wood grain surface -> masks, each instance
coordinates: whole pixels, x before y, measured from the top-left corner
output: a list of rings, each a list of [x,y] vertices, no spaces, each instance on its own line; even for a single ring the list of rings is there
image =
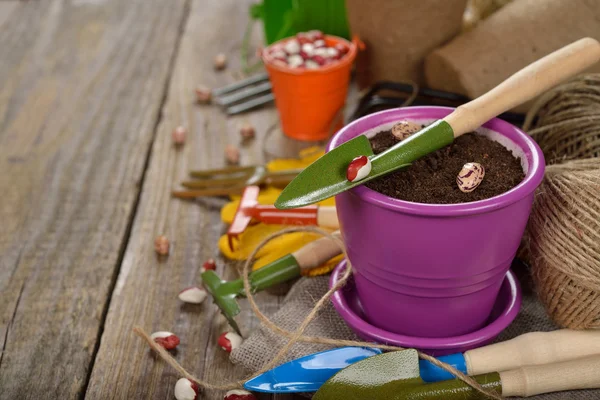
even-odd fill
[[[217,272],[226,278],[238,277],[232,264],[225,264],[219,256],[217,241],[226,228],[220,221],[219,208],[225,200],[212,198],[188,201],[171,198],[170,193],[191,169],[219,168],[225,165],[224,149],[227,144],[239,145],[242,155],[241,162],[246,165],[263,162],[262,140],[268,128],[277,118],[273,107],[234,117],[228,117],[215,105],[196,105],[193,89],[200,82],[214,88],[235,81],[240,70],[240,47],[247,23],[250,1],[228,0],[194,0],[191,5],[162,113],[151,153],[138,208],[111,302],[86,397],[90,399],[173,399],[173,387],[179,377],[175,371],[154,356],[143,342],[131,332],[136,324],[148,331],[169,330],[181,336],[181,343],[174,355],[181,364],[195,375],[212,383],[236,381],[247,373],[230,363],[227,354],[216,345],[217,337],[229,328],[211,300],[199,305],[183,305],[176,296],[183,288],[200,284],[199,269],[205,260],[212,257],[218,260]],[[169,258],[158,259],[153,248],[154,237],[165,234],[172,242]],[[172,146],[171,132],[178,124],[187,127],[189,131],[187,143],[180,150]],[[243,313],[237,318],[246,335],[258,324],[242,299]],[[242,145],[238,130],[243,121],[256,126],[257,139]],[[281,297],[262,292],[258,296],[263,309],[268,312],[276,311]],[[213,70],[213,57],[219,53],[227,54],[228,68],[220,73]],[[223,391],[208,391],[202,399],[223,399]],[[262,37],[260,29],[255,29],[255,43]]]
[[[83,396],[99,341],[106,309],[120,264],[147,159],[185,14],[186,0],[48,0],[0,3],[0,130],[0,222],[0,382],[0,399],[75,399]],[[107,380],[107,388],[116,384]]]

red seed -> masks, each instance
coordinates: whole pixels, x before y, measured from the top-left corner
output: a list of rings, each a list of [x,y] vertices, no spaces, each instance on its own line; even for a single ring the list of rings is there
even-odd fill
[[[340,54],[344,55],[344,54],[348,53],[349,49],[348,47],[341,43],[337,43],[334,47]]]
[[[156,237],[154,244],[155,251],[160,255],[164,256],[169,254],[170,245],[169,241],[167,237],[163,235]]]
[[[256,400],[256,397],[250,392],[243,390],[230,390],[225,394],[224,399],[225,400]]]
[[[172,135],[172,139],[175,145],[181,145],[185,143],[187,131],[185,127],[181,126],[180,126],[173,130]]]
[[[227,145],[225,149],[225,155],[226,159],[229,164],[239,164],[240,158],[240,152],[238,148],[232,145]]]
[[[371,167],[370,166],[370,161],[368,157],[364,156],[359,156],[353,159],[348,166],[346,176],[347,174],[347,180],[351,182],[362,179],[367,176],[370,172]]]
[[[162,331],[152,333],[151,337],[155,342],[163,347],[168,350],[174,349],[180,344],[180,339],[174,334],[170,332]]]
[[[199,393],[200,389],[197,383],[186,378],[182,378],[177,381],[174,390],[174,395],[177,400],[197,400]]]
[[[241,135],[243,139],[251,139],[255,137],[255,131],[254,127],[251,124],[247,123],[240,128],[240,135]]]
[[[218,345],[224,350],[229,353],[241,345],[243,339],[238,334],[231,332],[222,333],[218,339]]]
[[[226,54],[221,53],[216,56],[215,55],[214,64],[215,69],[219,70],[223,70],[226,67],[227,63],[227,59],[225,55]]]
[[[201,269],[201,273],[202,272],[209,270],[216,270],[216,263],[214,259],[211,258],[204,262],[204,263]]]
[[[324,37],[323,33],[319,30],[311,30],[306,33],[310,38],[316,41],[316,40],[320,40],[324,39]]]
[[[311,58],[311,59],[319,65],[321,66],[326,64],[327,59],[323,57],[318,55],[316,55]]]
[[[299,55],[302,57],[303,61],[305,61],[311,58],[308,53],[304,52],[305,51],[300,51]]]
[[[200,85],[196,87],[195,92],[197,100],[199,103],[206,104],[210,102],[211,98],[211,89],[205,86]]]

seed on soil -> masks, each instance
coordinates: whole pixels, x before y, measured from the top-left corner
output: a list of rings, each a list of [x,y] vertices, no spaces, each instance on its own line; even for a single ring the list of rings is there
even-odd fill
[[[203,288],[197,287],[190,287],[183,290],[179,293],[178,298],[182,301],[186,303],[196,304],[200,304],[204,301],[207,296],[207,292]]]
[[[185,142],[187,133],[187,129],[183,126],[179,126],[173,130],[172,135],[172,139],[175,145],[183,145]]]
[[[200,272],[202,273],[208,270],[216,270],[216,263],[214,259],[211,258],[204,262]]]
[[[169,241],[167,237],[163,235],[159,236],[155,239],[154,246],[156,253],[162,256],[165,256],[169,254],[170,245]]]
[[[226,332],[221,334],[218,340],[218,345],[224,350],[229,353],[240,346],[243,340],[241,336],[233,332]]]
[[[391,130],[392,135],[399,140],[403,140],[407,138],[413,134],[421,130],[421,125],[408,121],[400,121],[393,126]]]
[[[464,165],[458,175],[457,174],[456,182],[459,188],[462,192],[467,193],[471,192],[479,186],[483,180],[485,175],[485,170],[482,164],[471,162]]]
[[[224,399],[225,400],[256,400],[256,398],[254,394],[245,390],[230,390],[225,394]]]
[[[200,85],[196,87],[195,92],[198,103],[205,104],[209,103],[211,100],[212,95],[211,90],[211,89],[205,86],[201,85]]]
[[[168,350],[174,349],[180,344],[180,339],[174,334],[170,332],[164,331],[159,331],[154,333],[150,336],[155,342],[163,347]]]
[[[234,165],[239,164],[240,160],[240,152],[238,148],[232,145],[227,145],[225,149],[225,157],[228,163]]]
[[[227,63],[227,58],[225,54],[221,53],[220,53],[216,55],[214,61],[214,65],[215,69],[219,70],[223,70],[226,67]]]
[[[368,157],[364,156],[359,156],[353,159],[348,166],[346,176],[348,181],[353,182],[358,181],[363,179],[369,175],[371,171],[371,162]]]
[[[186,378],[182,378],[177,381],[174,389],[174,393],[177,400],[194,400],[198,399],[199,391],[199,386],[194,382]]]
[[[248,123],[244,123],[240,129],[240,134],[243,139],[251,139],[255,137],[255,131],[254,127],[250,124]]]

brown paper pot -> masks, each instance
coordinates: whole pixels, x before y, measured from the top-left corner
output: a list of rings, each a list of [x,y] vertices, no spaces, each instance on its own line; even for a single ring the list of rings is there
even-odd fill
[[[568,0],[515,0],[479,24],[472,30],[459,36],[445,46],[434,51],[426,58],[425,71],[428,87],[460,93],[474,98],[486,92],[518,70],[547,54],[578,39],[589,36],[600,40],[600,1]],[[595,67],[595,71],[600,71],[600,67]]]
[[[412,81],[420,84],[424,82],[423,65],[425,56],[433,50],[448,41],[460,32],[466,0],[404,0],[400,1],[380,0],[347,0],[347,12],[352,34],[357,35],[366,45],[366,50],[359,54],[357,69],[358,80],[361,87],[367,86],[378,80]]]

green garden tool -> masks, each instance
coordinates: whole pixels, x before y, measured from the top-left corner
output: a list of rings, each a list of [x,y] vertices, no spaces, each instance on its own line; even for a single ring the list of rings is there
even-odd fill
[[[584,38],[560,49],[525,67],[491,90],[478,98],[457,108],[448,116],[435,122],[378,155],[374,155],[367,137],[362,134],[333,149],[305,169],[284,189],[275,203],[275,207],[283,209],[305,206],[325,199],[403,167],[428,154],[452,143],[455,138],[479,127],[484,123],[500,114],[537,96],[559,83],[581,72],[600,60],[600,43],[593,38]],[[349,174],[355,162],[361,162],[361,174]],[[352,123],[359,126],[360,120]]]
[[[329,237],[323,237],[308,244],[296,251],[273,262],[249,274],[249,280],[253,293],[278,284],[291,280],[300,276],[302,270],[311,269],[319,266],[337,255],[341,254],[342,250],[336,241]],[[231,281],[222,280],[213,270],[206,270],[201,276],[205,288],[212,296],[214,301],[233,329],[241,335],[240,330],[234,318],[241,311],[236,299],[246,294],[242,278]],[[339,230],[331,234],[340,239]]]
[[[433,383],[424,383],[419,376],[419,360],[417,351],[413,349],[399,351],[373,356],[353,364],[337,373],[324,384],[313,397],[313,400],[335,400],[339,399],[350,400],[470,400],[487,399],[488,397],[460,380],[456,379]],[[485,389],[506,397],[517,396],[527,396],[566,390],[600,388],[600,355],[595,355],[568,361],[532,366],[527,366],[512,370],[479,375],[472,377]]]

